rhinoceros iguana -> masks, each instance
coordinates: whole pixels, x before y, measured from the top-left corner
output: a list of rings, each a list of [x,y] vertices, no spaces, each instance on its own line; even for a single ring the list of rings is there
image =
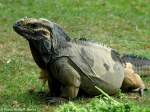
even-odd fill
[[[110,48],[105,47],[100,44],[95,43],[84,40],[80,40],[75,42],[73,42],[60,26],[52,22],[45,19],[24,18],[17,21],[13,26],[14,30],[23,37],[28,40],[33,57],[38,66],[44,71],[44,74],[47,74],[49,87],[50,95],[53,96],[68,98],[73,98],[77,96],[80,89],[87,94],[93,96],[98,95],[102,92],[95,88],[96,85],[99,89],[100,88],[110,95],[115,94],[117,90],[121,88],[123,81],[124,83],[123,89],[127,87],[135,89],[138,88],[143,88],[145,87],[140,77],[139,78],[140,82],[136,82],[135,85],[130,83],[133,81],[124,80],[128,75],[129,71],[125,71],[125,65],[119,54],[114,50]],[[133,72],[129,75],[133,74],[134,78],[138,75]],[[137,86],[136,83],[142,83]],[[130,79],[132,77],[126,78],[126,79]]]

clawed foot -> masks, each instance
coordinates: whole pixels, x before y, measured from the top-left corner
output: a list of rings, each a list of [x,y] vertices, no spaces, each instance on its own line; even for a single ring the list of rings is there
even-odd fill
[[[51,97],[48,92],[38,92],[38,96],[45,100],[48,104],[59,104],[69,101],[67,99],[59,97]]]
[[[141,97],[144,95],[144,91],[148,90],[145,88],[146,89],[142,88],[138,88],[131,91],[134,92],[138,92]]]
[[[69,101],[67,99],[58,97],[47,97],[46,100],[48,104],[59,104]]]
[[[49,104],[59,104],[69,101],[67,99],[59,97],[51,97],[48,92],[38,92],[38,95],[45,100],[47,100],[45,101]]]
[[[143,88],[139,88],[139,95],[142,97],[144,94],[144,89]]]

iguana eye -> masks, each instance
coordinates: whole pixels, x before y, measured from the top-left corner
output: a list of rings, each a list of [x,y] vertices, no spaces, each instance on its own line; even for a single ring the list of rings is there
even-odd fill
[[[28,28],[29,27],[34,29],[38,27],[38,25],[36,24],[30,24],[32,23],[28,24]]]
[[[49,36],[49,33],[45,31],[40,31],[40,33],[47,36],[48,34]]]

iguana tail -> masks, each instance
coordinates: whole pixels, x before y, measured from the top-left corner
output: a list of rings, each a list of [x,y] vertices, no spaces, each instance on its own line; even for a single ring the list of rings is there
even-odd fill
[[[132,64],[133,66],[133,68],[135,71],[136,72],[140,75],[143,76],[150,76],[150,59],[144,57],[136,56],[137,55],[124,54],[121,58],[123,62],[127,63],[128,62]]]

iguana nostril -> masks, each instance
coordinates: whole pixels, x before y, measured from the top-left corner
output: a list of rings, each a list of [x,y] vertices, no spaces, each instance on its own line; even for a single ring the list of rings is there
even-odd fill
[[[13,26],[14,31],[15,30],[17,25],[15,23]]]
[[[16,30],[20,25],[17,21],[13,26],[13,29]]]

